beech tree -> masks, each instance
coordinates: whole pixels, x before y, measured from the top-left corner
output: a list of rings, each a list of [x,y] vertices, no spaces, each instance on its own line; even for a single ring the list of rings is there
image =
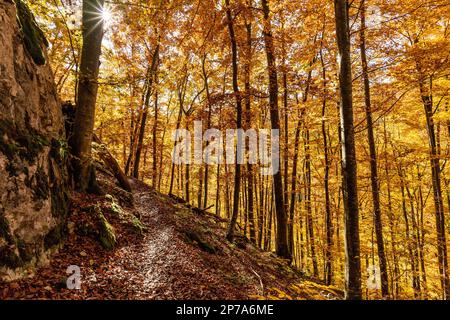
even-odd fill
[[[238,59],[237,44],[236,40],[232,13],[229,0],[225,0],[225,7],[227,23],[230,40],[232,56],[232,78],[233,90],[236,102],[236,126],[237,130],[242,129],[242,99],[238,83]],[[235,173],[234,180],[233,203],[233,209],[227,233],[227,238],[229,241],[233,241],[234,232],[239,210],[239,200],[241,181],[241,161],[237,158],[241,156],[240,152],[242,143],[242,136],[238,131],[237,138],[237,145],[235,159]]]
[[[366,39],[365,35],[366,21],[366,5],[365,0],[362,0],[360,6],[361,25],[360,28],[360,41],[361,59],[363,76],[366,118],[367,126],[367,132],[369,145],[371,180],[374,222],[377,241],[377,246],[379,262],[381,283],[381,288],[383,297],[389,297],[387,265],[383,235],[383,226],[381,216],[380,202],[377,159],[376,146],[373,127],[370,85],[368,62],[366,52]]]
[[[353,117],[352,76],[352,72],[350,50],[349,10],[347,0],[335,0],[335,10],[336,32],[337,42],[339,50],[339,62],[340,102],[340,114],[342,157],[341,163],[342,167],[345,222],[345,242],[346,258],[345,291],[346,299],[362,299],[361,283],[360,248],[359,223],[359,210],[357,180],[357,171]]]
[[[269,83],[269,103],[271,127],[272,130],[279,130],[280,128],[279,112],[278,107],[278,80],[276,62],[271,25],[269,4],[267,0],[262,0],[262,5],[264,20],[263,32],[265,45]],[[276,251],[279,256],[287,259],[291,259],[291,254],[288,243],[287,234],[287,217],[284,202],[284,197],[281,172],[279,170],[273,174],[273,178],[275,205],[275,209],[277,220],[276,247]],[[281,155],[271,155],[277,157]]]
[[[83,43],[81,57],[77,105],[73,129],[73,134],[70,138],[71,151],[73,155],[73,175],[77,189],[81,191],[97,191],[98,187],[96,185],[95,170],[91,163],[91,146],[93,138],[93,132],[95,120],[95,110],[97,97],[98,85],[97,81],[99,72],[101,50],[103,35],[103,13],[104,0],[84,0],[82,10],[82,25]]]

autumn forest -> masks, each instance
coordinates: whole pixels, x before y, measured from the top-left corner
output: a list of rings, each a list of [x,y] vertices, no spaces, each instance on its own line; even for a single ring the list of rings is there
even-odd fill
[[[260,254],[270,253],[276,261],[282,261],[300,277],[342,293],[342,299],[450,299],[450,276],[448,251],[450,234],[450,44],[450,2],[443,0],[329,0],[220,0],[14,0],[17,6],[29,6],[18,14],[23,32],[27,30],[20,13],[34,12],[31,35],[46,42],[35,47],[25,44],[36,65],[49,65],[66,120],[66,129],[74,201],[88,201],[107,193],[98,176],[104,174],[92,161],[96,142],[109,150],[100,155],[120,184],[144,208],[150,202],[133,194],[144,183],[156,195],[208,218],[221,230],[204,237],[190,236],[207,254],[220,256],[220,246],[237,247],[244,241]],[[237,142],[244,145],[241,153],[232,145],[226,161],[176,161],[174,155],[180,138],[176,132],[205,134],[199,150],[227,150],[225,132],[230,129],[265,131],[275,129],[278,149],[270,155],[279,166],[269,174],[263,174],[265,164],[251,157],[252,136],[237,136]],[[249,272],[263,292],[267,289],[262,270],[252,268]],[[197,152],[193,135],[187,146],[189,158]],[[206,139],[206,132],[223,133],[223,138]],[[213,236],[224,242],[220,245],[211,245]],[[146,209],[137,209],[144,224]],[[68,130],[67,112],[74,118]],[[278,298],[290,297],[287,292],[278,294]],[[254,296],[269,298],[264,292]]]

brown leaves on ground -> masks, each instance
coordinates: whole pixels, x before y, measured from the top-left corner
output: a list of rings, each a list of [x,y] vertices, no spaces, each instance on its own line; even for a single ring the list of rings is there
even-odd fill
[[[266,299],[336,299],[342,294],[338,291],[306,280],[293,270],[283,261],[271,254],[257,249],[244,238],[238,236],[236,243],[232,245],[225,240],[225,224],[207,214],[199,214],[167,197],[159,194],[146,185],[138,181],[133,181],[134,199],[134,207],[120,201],[124,215],[133,214],[141,219],[146,228],[141,236],[111,209],[111,201],[104,197],[74,194],[69,227],[70,231],[64,245],[52,258],[48,266],[37,268],[34,277],[13,282],[0,284],[0,299]],[[86,209],[95,205],[99,206],[107,219],[114,228],[117,236],[117,247],[111,251],[104,250],[98,240],[88,234],[81,235],[78,231],[79,225],[94,224]],[[66,289],[67,269],[71,264],[81,267],[81,290]]]

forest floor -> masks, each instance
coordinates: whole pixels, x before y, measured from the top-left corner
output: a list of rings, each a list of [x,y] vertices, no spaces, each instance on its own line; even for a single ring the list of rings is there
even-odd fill
[[[262,251],[251,244],[243,237],[238,235],[234,244],[225,241],[225,224],[211,214],[195,211],[167,196],[159,194],[142,182],[133,179],[133,202],[118,200],[122,217],[132,214],[139,217],[145,228],[142,233],[137,232],[115,213],[118,207],[105,197],[74,194],[69,222],[69,234],[63,246],[52,257],[47,265],[37,268],[28,278],[8,283],[0,283],[0,299],[274,299],[340,299],[343,293],[332,287],[327,287],[306,278],[272,253]],[[117,246],[112,250],[105,250],[96,238],[79,231],[79,227],[88,223],[86,209],[98,205],[114,229],[117,236]],[[78,265],[81,270],[81,290],[66,289],[67,270],[68,265]],[[106,187],[109,193],[120,198],[116,188]]]

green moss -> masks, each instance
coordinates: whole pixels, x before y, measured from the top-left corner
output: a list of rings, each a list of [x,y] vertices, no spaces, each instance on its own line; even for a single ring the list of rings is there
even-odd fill
[[[0,152],[3,153],[11,162],[17,156],[21,159],[25,160],[31,164],[34,164],[37,157],[43,150],[44,147],[49,145],[49,142],[36,130],[27,123],[27,127],[25,129],[21,129],[14,125],[10,120],[0,119]],[[15,170],[11,170],[11,172],[15,172]]]
[[[123,215],[123,211],[121,206],[117,203],[116,202],[112,202],[111,205],[111,211],[116,215],[119,217],[121,217]]]
[[[29,163],[34,164],[37,156],[42,152],[44,147],[49,145],[48,141],[39,134],[38,134],[36,130],[29,130],[27,131],[22,131],[18,137],[17,136],[17,141],[20,146],[18,153],[20,158],[28,161]]]
[[[67,191],[69,189],[67,184],[68,180],[67,167],[67,154],[66,150],[67,144],[64,140],[59,140],[53,139],[51,142],[50,157],[54,160],[55,168],[51,160],[50,162],[49,178],[52,184],[51,191],[51,195],[52,215],[56,217],[66,217],[69,211],[69,197]]]
[[[61,165],[65,163],[67,159],[68,155],[68,145],[66,140],[60,139],[61,140],[56,139],[52,139],[51,144],[50,142],[51,147],[50,154],[51,157],[56,160],[57,163]]]
[[[135,232],[142,235],[144,231],[146,228],[144,224],[138,218],[132,214],[130,214],[130,222]]]
[[[43,45],[47,47],[49,45],[42,31],[37,24],[33,14],[25,3],[21,0],[14,0],[17,8],[17,19],[22,32],[25,45],[26,48],[33,60],[37,65],[44,65],[46,62],[45,56],[42,47]]]
[[[48,199],[49,193],[49,182],[48,177],[45,173],[43,168],[42,167],[38,167],[35,174],[31,179],[26,179],[28,180],[24,182],[33,192],[33,196],[35,200],[44,200]]]
[[[99,236],[99,240],[102,245],[106,250],[110,250],[114,249],[115,245],[116,245],[117,241],[116,235],[114,229],[108,221],[102,212],[100,207],[99,206],[95,206],[93,210],[98,222]]]

